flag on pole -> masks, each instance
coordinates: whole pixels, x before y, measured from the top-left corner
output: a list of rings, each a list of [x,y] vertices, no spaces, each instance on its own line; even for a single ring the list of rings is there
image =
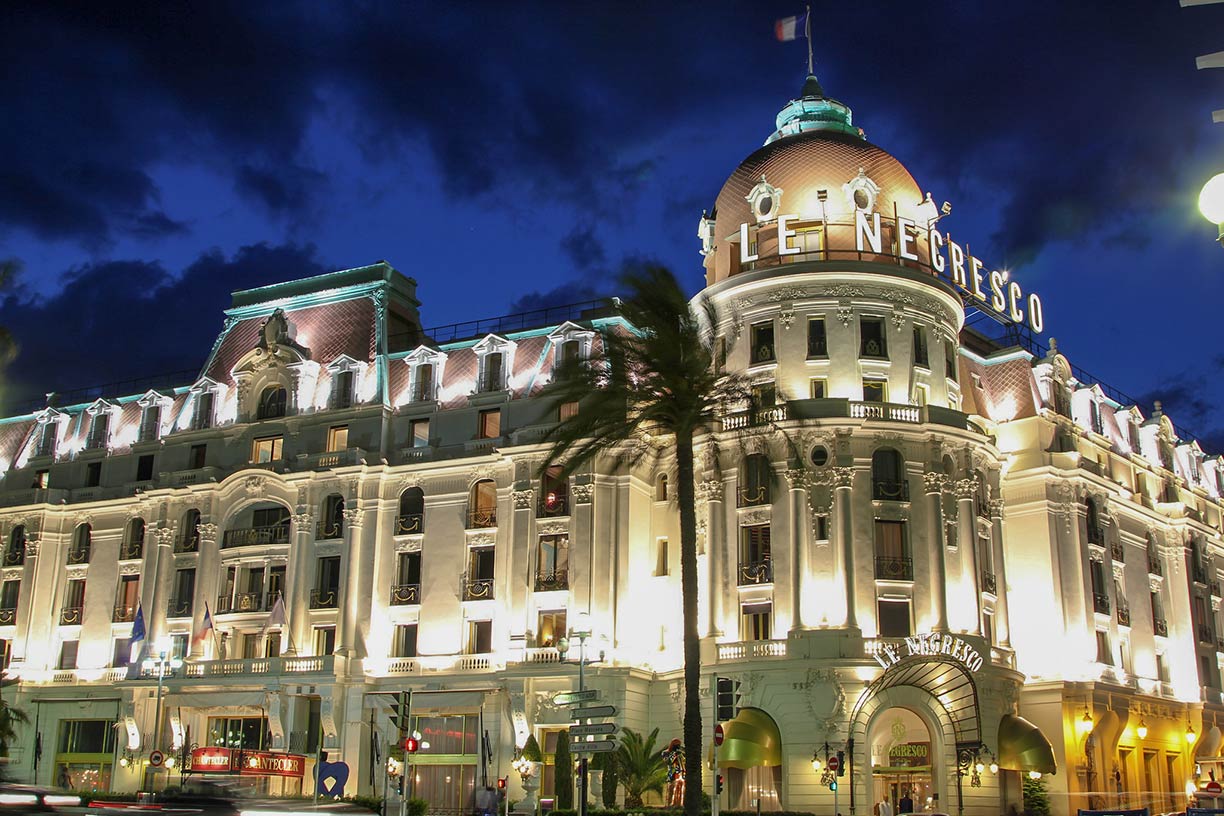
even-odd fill
[[[135,679],[139,677],[141,661],[146,633],[146,627],[142,607],[139,603],[133,622],[129,640],[129,656],[126,675],[126,679]]]
[[[202,645],[205,641],[213,632],[214,628],[207,602],[205,602],[205,614],[199,631],[193,640],[193,646],[198,644]]]
[[[286,624],[286,609],[283,601],[283,597],[279,595],[261,631],[261,635],[266,634],[271,627],[278,626],[283,628]]]
[[[146,638],[146,627],[142,607],[139,603],[134,619],[129,640],[131,646],[135,647],[141,644]]]
[[[802,36],[807,37],[806,28],[809,14],[806,12],[803,14],[780,19],[775,22],[775,35],[778,41],[783,42],[792,41]]]

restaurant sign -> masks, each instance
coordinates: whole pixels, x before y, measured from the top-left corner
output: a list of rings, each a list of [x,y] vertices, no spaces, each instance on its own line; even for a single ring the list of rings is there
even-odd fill
[[[208,746],[192,750],[186,770],[187,773],[237,774],[247,776],[271,776],[303,778],[305,770],[305,756],[293,754],[231,749],[226,747]]]

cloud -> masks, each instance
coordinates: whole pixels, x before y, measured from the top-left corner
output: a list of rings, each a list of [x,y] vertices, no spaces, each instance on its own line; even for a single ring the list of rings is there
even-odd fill
[[[602,266],[606,258],[606,252],[593,227],[589,224],[585,226],[577,226],[560,241],[561,248],[574,267],[581,270]]]

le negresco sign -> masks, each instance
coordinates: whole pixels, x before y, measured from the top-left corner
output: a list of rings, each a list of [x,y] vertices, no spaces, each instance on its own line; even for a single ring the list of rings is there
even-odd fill
[[[876,651],[874,656],[878,663],[886,670],[900,662],[909,658],[936,657],[947,657],[962,664],[970,672],[977,672],[984,663],[982,656],[967,642],[953,635],[942,633],[926,633],[905,638],[899,643],[882,643]]]

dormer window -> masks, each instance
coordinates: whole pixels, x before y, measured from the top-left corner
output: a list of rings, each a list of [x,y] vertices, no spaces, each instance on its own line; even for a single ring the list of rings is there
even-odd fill
[[[478,359],[478,375],[475,393],[487,393],[503,391],[509,388],[509,375],[512,370],[515,343],[496,335],[489,335],[472,347]]]
[[[85,446],[92,450],[107,449],[110,440],[111,418],[116,407],[104,400],[99,400],[85,410],[90,416],[90,424]]]
[[[414,350],[404,359],[409,368],[408,400],[413,403],[436,402],[447,356],[444,352],[422,345]]]
[[[193,396],[190,426],[192,430],[201,430],[213,427],[216,419],[216,394],[220,387],[215,381],[205,377],[191,387],[191,392]]]
[[[412,402],[421,402],[433,400],[435,392],[435,371],[433,363],[423,363],[415,368],[412,387]]]
[[[162,419],[165,409],[172,403],[169,398],[155,391],[149,391],[138,402],[142,409],[138,438],[138,442],[150,442],[158,440],[161,436]]]
[[[36,417],[40,427],[38,432],[37,445],[33,455],[40,457],[52,457],[56,455],[61,425],[67,420],[67,415],[48,407]]]
[[[341,355],[326,366],[331,378],[328,405],[331,409],[345,409],[360,403],[360,394],[362,378],[366,364],[346,355]]]
[[[336,372],[333,376],[331,402],[333,408],[347,408],[353,405],[354,375],[351,370]]]
[[[500,352],[493,352],[483,357],[478,392],[487,392],[503,390],[505,386],[504,369],[504,355]]]
[[[548,338],[554,346],[554,370],[570,367],[590,358],[595,333],[571,321],[567,321],[549,333]]]
[[[579,341],[575,340],[567,340],[559,346],[558,355],[558,361],[561,366],[568,366],[577,363],[581,358],[581,345]]]

